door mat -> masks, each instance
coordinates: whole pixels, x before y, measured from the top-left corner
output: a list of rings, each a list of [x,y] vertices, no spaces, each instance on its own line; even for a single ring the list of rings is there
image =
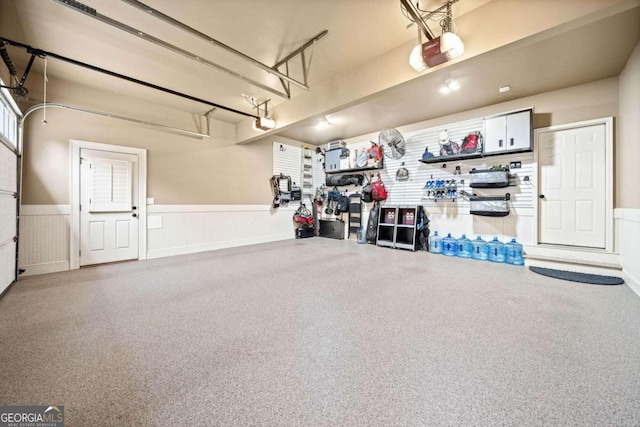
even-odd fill
[[[601,285],[619,285],[624,284],[624,280],[618,277],[599,275],[552,269],[532,266],[528,268],[534,272],[542,275],[559,279],[590,284]]]

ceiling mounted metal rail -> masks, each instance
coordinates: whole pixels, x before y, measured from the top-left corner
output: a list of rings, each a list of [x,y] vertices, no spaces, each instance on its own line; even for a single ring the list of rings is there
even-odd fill
[[[206,65],[259,88],[284,98],[290,99],[290,95],[286,93],[276,90],[266,85],[256,81],[186,50],[158,38],[145,33],[137,29],[98,13],[95,9],[74,0],[51,0],[57,3],[66,6],[74,10],[142,39],[179,54],[199,63]]]
[[[33,106],[27,109],[22,119],[23,122],[31,112],[45,108],[59,108],[76,111],[98,115],[105,117],[126,121],[146,126],[158,128],[166,131],[180,133],[201,138],[209,138],[211,135],[198,132],[183,129],[133,118],[121,115],[94,110],[86,108],[57,103],[42,103]],[[208,122],[208,115],[205,116]]]
[[[426,23],[422,17],[416,5],[415,5],[409,0],[400,0],[400,2],[403,7],[413,20],[413,21],[425,35],[428,40],[433,40],[434,37]]]
[[[310,90],[305,78],[304,83],[298,81],[287,75],[282,73],[273,67],[271,67],[223,43],[203,33],[198,30],[183,23],[137,0],[121,0],[125,3],[135,7],[161,20],[179,28],[227,51],[243,59],[267,72],[287,81],[305,90]]]
[[[248,117],[255,118],[259,118],[258,116],[212,102],[173,90],[118,73],[76,60],[67,57],[43,50],[34,48],[30,46],[0,36],[0,40],[10,45],[25,49],[28,53],[40,56],[47,56],[85,68],[147,87],[177,96],[234,113]]]

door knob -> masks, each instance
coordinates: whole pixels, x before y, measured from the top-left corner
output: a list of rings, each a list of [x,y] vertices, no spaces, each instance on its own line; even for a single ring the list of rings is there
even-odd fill
[[[540,196],[539,194],[539,198],[541,199],[544,199],[545,197],[545,196],[541,194]]]
[[[135,218],[138,216],[136,215],[138,214],[134,213],[131,215]]]

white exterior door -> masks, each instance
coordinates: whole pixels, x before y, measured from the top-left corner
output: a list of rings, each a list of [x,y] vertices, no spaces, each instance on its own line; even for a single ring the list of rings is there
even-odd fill
[[[96,150],[80,149],[80,266],[139,258],[138,240],[139,242],[138,208],[135,204],[138,199],[138,155]]]
[[[540,178],[539,206],[540,218],[540,243],[554,244],[598,248],[605,248],[606,238],[606,164],[605,124],[555,131],[541,132],[538,137]]]

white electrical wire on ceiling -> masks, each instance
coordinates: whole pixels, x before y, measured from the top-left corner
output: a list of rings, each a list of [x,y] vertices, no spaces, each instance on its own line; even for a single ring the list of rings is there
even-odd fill
[[[47,125],[46,115],[47,93],[47,84],[48,80],[47,73],[47,58],[45,55],[44,62],[44,89],[43,102],[44,100],[43,107],[43,119],[42,121],[43,125]]]

